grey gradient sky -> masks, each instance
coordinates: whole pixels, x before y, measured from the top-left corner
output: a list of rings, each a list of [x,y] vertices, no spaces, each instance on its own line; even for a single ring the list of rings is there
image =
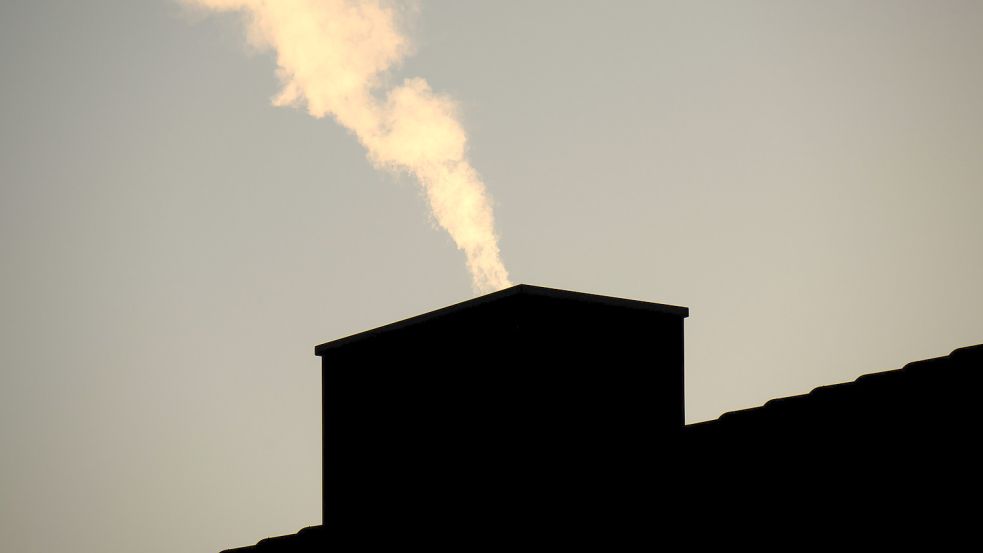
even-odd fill
[[[320,515],[320,374],[312,345],[472,297],[462,255],[428,217],[425,200],[410,179],[376,172],[353,137],[333,122],[269,104],[278,87],[271,56],[248,51],[235,16],[194,17],[172,0],[2,1],[0,14],[0,548],[19,552],[216,551],[318,523]],[[686,417],[692,422],[983,341],[983,3],[958,1],[478,2],[424,0],[409,32],[418,50],[392,77],[420,76],[457,99],[471,139],[470,157],[493,195],[503,255],[514,281],[686,306]]]

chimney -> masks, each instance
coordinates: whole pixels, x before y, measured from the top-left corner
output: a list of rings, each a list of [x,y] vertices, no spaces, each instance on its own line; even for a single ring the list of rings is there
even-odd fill
[[[315,347],[322,360],[323,444],[323,517],[328,535],[395,536],[418,532],[463,544],[490,537],[505,543],[532,524],[539,530],[582,537],[585,527],[604,534],[650,507],[656,481],[652,476],[667,457],[672,439],[683,428],[683,319],[689,315],[687,308],[523,285],[518,286]]]

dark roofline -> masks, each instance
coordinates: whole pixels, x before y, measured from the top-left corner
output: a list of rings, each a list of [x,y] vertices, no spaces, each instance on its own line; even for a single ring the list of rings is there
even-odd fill
[[[862,375],[851,381],[819,386],[804,394],[771,399],[762,405],[723,413],[718,418],[685,425],[686,430],[696,433],[712,430],[735,422],[738,424],[750,417],[772,414],[799,403],[819,399],[828,394],[845,394],[856,392],[868,384],[875,383],[879,380],[895,378],[905,378],[929,371],[938,370],[940,364],[949,363],[953,358],[958,362],[965,358],[983,360],[983,344],[956,348],[947,356],[940,357],[911,362],[901,368]]]
[[[555,289],[524,284],[520,284],[505,289],[396,322],[315,346],[315,355],[320,356],[329,351],[352,343],[375,337],[393,331],[403,329],[449,315],[454,314],[499,300],[518,295],[524,295],[585,302],[601,305],[637,309],[685,318],[689,315],[689,308],[627,299]]]
[[[259,551],[314,551],[313,546],[322,546],[324,542],[324,525],[318,525],[304,528],[294,534],[264,538],[254,545],[224,550],[219,553],[253,553]]]

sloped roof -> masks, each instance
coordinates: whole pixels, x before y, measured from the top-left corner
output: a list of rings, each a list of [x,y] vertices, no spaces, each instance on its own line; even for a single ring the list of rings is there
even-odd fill
[[[778,440],[805,437],[811,439],[824,434],[840,440],[869,438],[882,439],[903,434],[921,434],[946,432],[980,418],[976,408],[976,398],[983,383],[983,344],[956,349],[947,356],[909,363],[900,369],[868,374],[849,382],[818,387],[807,394],[774,399],[759,407],[725,413],[717,419],[686,426],[684,430],[688,445],[703,445],[730,440],[767,437]]]
[[[225,550],[220,553],[304,553],[318,551],[322,551],[325,544],[323,524],[304,528],[295,534],[266,538],[260,541],[256,545]]]
[[[568,302],[620,308],[634,309],[686,318],[689,314],[689,308],[635,300],[555,289],[524,284],[519,284],[503,290],[489,294],[376,328],[315,346],[315,354],[320,356],[331,350],[357,342],[427,323],[453,315],[469,315],[480,316],[482,307],[498,303],[511,298],[546,298]]]

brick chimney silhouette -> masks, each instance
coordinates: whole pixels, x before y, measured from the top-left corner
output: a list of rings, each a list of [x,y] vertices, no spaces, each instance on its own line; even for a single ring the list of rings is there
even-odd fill
[[[323,519],[328,534],[379,543],[413,534],[452,543],[473,543],[476,537],[507,544],[528,527],[575,536],[606,535],[605,543],[611,544],[610,534],[640,514],[659,484],[652,478],[684,424],[683,383],[683,319],[689,315],[686,308],[522,285],[315,347],[322,360],[323,449]]]

